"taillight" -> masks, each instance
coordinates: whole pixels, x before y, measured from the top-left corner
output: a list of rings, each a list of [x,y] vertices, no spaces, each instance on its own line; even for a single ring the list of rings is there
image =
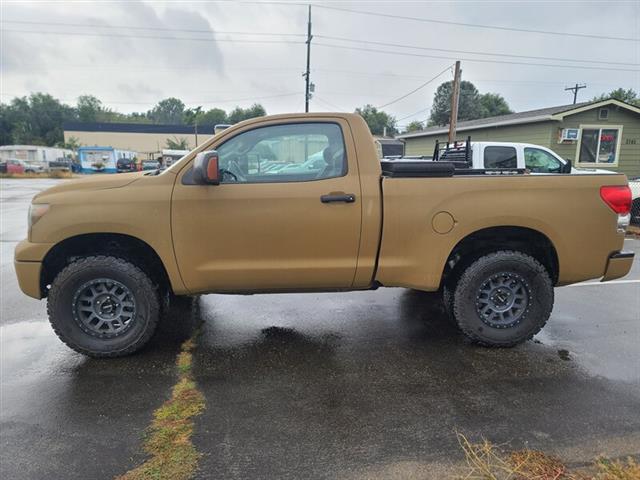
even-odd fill
[[[630,214],[632,202],[632,195],[629,186],[625,185],[620,185],[618,186],[602,186],[600,189],[600,196],[609,207],[616,213],[620,215],[625,215]]]

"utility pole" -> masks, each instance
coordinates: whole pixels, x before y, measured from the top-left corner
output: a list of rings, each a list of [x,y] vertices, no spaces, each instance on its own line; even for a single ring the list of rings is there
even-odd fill
[[[456,61],[455,66],[455,71],[453,83],[452,87],[451,104],[451,111],[450,118],[448,139],[449,143],[455,142],[457,122],[460,91],[460,80],[461,74],[460,65],[460,61]]]
[[[581,84],[576,83],[575,86],[571,87],[567,87],[563,90],[568,91],[573,91],[574,95],[573,100],[573,104],[576,104],[577,100],[577,94],[579,90],[587,87],[587,85],[585,84]]]
[[[312,36],[311,31],[312,27],[311,20],[311,4],[308,7],[308,13],[307,38],[306,42],[307,46],[306,71],[303,75],[305,78],[305,112],[309,112],[310,88],[310,62],[311,44]]]

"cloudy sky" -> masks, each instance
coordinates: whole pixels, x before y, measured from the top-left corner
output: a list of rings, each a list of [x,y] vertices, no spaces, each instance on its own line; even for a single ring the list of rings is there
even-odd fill
[[[316,92],[311,104],[311,111],[351,110],[367,103],[383,107],[403,124],[427,118],[436,85],[453,77],[450,67],[457,58],[462,61],[463,79],[471,81],[483,92],[500,92],[516,111],[571,103],[572,97],[564,88],[577,82],[588,84],[578,97],[584,100],[618,87],[640,89],[640,1],[621,2],[518,2],[467,1],[463,2],[326,2],[312,1],[313,34],[311,63]],[[156,1],[12,2],[4,0],[0,4],[2,21],[1,48],[2,72],[0,90],[2,101],[37,91],[47,92],[71,104],[81,94],[95,94],[109,107],[123,112],[144,111],[166,96],[180,97],[188,106],[231,108],[261,102],[270,114],[302,110],[304,106],[304,79],[307,6],[298,2],[186,2]],[[445,71],[435,80],[400,101],[394,101]]]

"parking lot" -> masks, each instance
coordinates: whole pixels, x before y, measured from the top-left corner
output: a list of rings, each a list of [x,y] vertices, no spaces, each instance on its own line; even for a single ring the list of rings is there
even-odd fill
[[[201,455],[198,478],[445,478],[464,460],[455,432],[515,448],[533,448],[556,454],[573,464],[586,464],[599,455],[615,458],[640,454],[640,265],[637,259],[630,275],[618,282],[581,284],[556,289],[556,305],[548,326],[532,341],[512,349],[486,349],[467,344],[445,316],[436,296],[402,289],[349,293],[237,296],[207,295],[171,309],[151,344],[135,356],[112,360],[91,360],[72,351],[59,342],[48,325],[45,303],[25,297],[19,290],[12,265],[14,246],[26,235],[27,209],[33,194],[61,180],[2,180],[1,195],[0,473],[3,478],[112,478],[140,464],[146,458],[141,445],[154,411],[169,397],[176,378],[175,359],[182,342],[203,322],[194,355],[194,375],[207,407],[196,419],[194,443]],[[624,246],[640,255],[640,240],[629,238]]]

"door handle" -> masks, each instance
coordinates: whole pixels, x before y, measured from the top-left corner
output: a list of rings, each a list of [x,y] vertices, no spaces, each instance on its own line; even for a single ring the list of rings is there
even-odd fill
[[[321,202],[324,203],[340,202],[349,203],[354,203],[356,199],[355,194],[327,194],[320,197]]]

